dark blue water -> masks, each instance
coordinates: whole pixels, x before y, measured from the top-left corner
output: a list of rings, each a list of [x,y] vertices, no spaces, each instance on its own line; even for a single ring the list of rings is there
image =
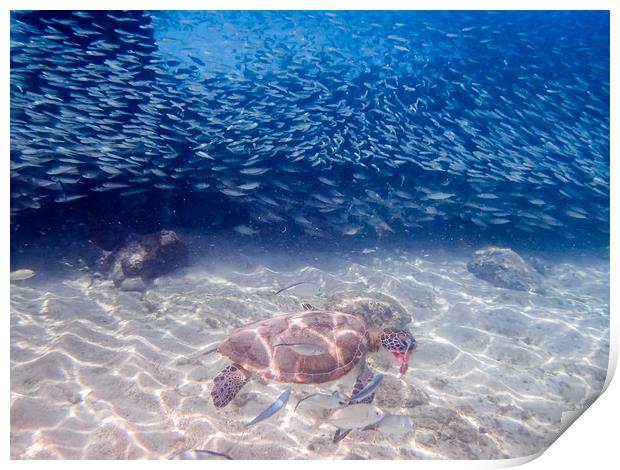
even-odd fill
[[[112,248],[129,232],[147,232],[163,227],[194,227],[296,243],[338,244],[401,243],[413,240],[445,245],[498,243],[535,250],[574,248],[607,249],[609,242],[609,13],[601,12],[54,12],[12,12],[11,17],[11,201],[13,246],[55,233],[72,233]]]

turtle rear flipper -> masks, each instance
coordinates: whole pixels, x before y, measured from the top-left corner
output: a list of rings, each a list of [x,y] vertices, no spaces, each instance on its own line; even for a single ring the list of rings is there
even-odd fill
[[[214,385],[211,392],[212,400],[215,407],[221,408],[227,405],[236,395],[239,391],[248,381],[249,375],[239,364],[232,364],[223,369],[223,370],[214,377]]]

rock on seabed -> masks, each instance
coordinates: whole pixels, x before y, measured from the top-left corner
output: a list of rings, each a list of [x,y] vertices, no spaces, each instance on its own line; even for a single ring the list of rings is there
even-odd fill
[[[145,288],[144,282],[157,278],[187,264],[188,258],[188,250],[187,246],[174,231],[162,230],[158,232],[140,237],[132,236],[125,245],[114,254],[110,274],[111,278],[117,286],[125,290],[141,290]]]
[[[472,259],[467,263],[467,270],[480,279],[484,280],[498,287],[522,291],[526,291],[540,293],[544,293],[543,277],[519,255],[509,248],[493,247],[489,247],[475,252]]]

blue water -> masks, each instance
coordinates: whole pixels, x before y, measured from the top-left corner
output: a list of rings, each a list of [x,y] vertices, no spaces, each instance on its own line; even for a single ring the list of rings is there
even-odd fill
[[[158,12],[13,12],[11,16],[11,204],[16,231],[59,230],[69,217],[72,225],[118,225],[145,232],[164,226],[196,226],[210,229],[246,226],[261,236],[329,239],[342,244],[355,239],[421,239],[449,243],[505,242],[531,248],[572,247],[607,248],[609,241],[609,14],[599,12]]]

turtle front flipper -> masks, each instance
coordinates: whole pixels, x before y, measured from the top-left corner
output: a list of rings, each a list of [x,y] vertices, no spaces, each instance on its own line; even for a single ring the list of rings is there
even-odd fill
[[[361,369],[359,373],[350,396],[352,397],[359,393],[373,378],[374,376],[373,372],[369,369],[366,363],[365,356],[360,361],[361,365]],[[338,429],[334,435],[333,439],[333,443],[337,443],[346,437],[353,429]],[[347,404],[350,405],[359,403],[370,404],[374,400],[375,392],[360,400],[349,400]]]
[[[362,358],[361,363],[361,369],[353,388],[352,393],[350,396],[353,397],[359,393],[374,377],[374,374],[366,364],[365,358]],[[366,397],[362,399],[356,400],[349,400],[349,404],[356,404],[360,403],[369,404],[374,400],[375,392]]]
[[[212,400],[215,407],[221,408],[227,405],[236,395],[239,391],[247,382],[249,378],[249,373],[238,364],[232,364],[223,369],[223,370],[214,377],[214,385],[211,392]]]

